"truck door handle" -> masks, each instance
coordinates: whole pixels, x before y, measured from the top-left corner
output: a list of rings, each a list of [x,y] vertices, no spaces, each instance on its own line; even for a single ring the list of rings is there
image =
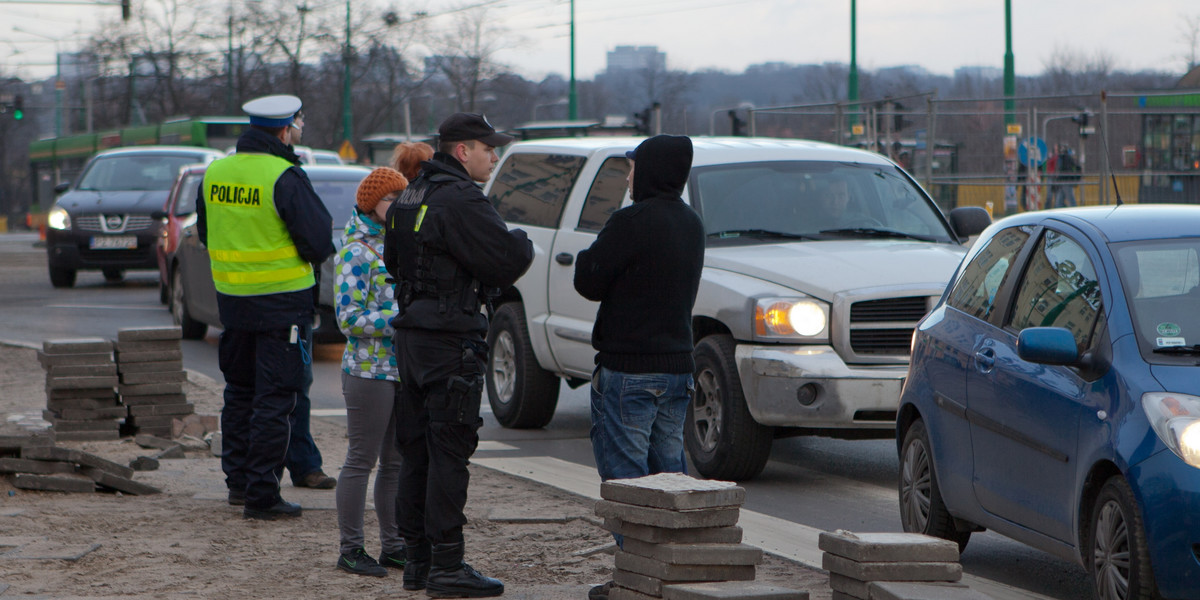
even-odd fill
[[[991,370],[995,363],[994,350],[991,348],[985,348],[975,353],[975,358],[981,370],[987,372]]]
[[[555,260],[560,264],[566,266],[572,265],[574,259],[573,255],[569,253],[564,252],[556,255]]]

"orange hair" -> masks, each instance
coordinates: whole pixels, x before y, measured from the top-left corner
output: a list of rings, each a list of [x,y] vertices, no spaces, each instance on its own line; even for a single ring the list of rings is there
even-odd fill
[[[418,142],[407,142],[396,145],[391,158],[392,167],[404,175],[406,179],[411,180],[415,179],[420,171],[420,162],[432,158],[434,150],[429,144]]]

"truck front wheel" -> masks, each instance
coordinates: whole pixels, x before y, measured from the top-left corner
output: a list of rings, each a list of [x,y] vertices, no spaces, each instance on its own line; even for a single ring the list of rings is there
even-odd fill
[[[713,335],[700,340],[695,349],[695,393],[684,429],[685,445],[694,465],[701,474],[708,478],[735,481],[752,479],[764,469],[770,453],[774,433],[772,428],[758,424],[749,413],[734,360],[735,341],[728,335]]]
[[[550,422],[556,409],[560,386],[559,378],[554,374],[541,368],[532,349],[523,307],[518,301],[501,305],[496,311],[490,325],[487,340],[489,348],[488,368],[486,378],[489,402],[495,417],[503,427],[517,429],[542,428]]]

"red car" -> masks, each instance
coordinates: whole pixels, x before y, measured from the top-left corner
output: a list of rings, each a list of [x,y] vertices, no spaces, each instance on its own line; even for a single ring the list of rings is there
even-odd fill
[[[206,169],[206,165],[196,164],[181,168],[161,211],[154,213],[153,217],[164,220],[164,225],[157,243],[156,251],[159,274],[159,299],[162,304],[168,304],[170,296],[172,276],[177,263],[175,256],[181,237],[183,229],[196,221],[196,212],[195,203],[198,190]]]

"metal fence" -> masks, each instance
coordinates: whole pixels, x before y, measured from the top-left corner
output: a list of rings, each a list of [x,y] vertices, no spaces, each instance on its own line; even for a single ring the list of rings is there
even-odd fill
[[[1074,198],[1074,204],[1089,205],[1124,203],[1200,203],[1200,90],[1176,90],[1003,98],[939,99],[935,92],[874,100],[747,109],[749,135],[807,138],[870,149],[892,158],[918,179],[944,209],[968,205],[984,207],[997,216],[1053,206]],[[1062,172],[1057,149],[1062,149],[1079,168],[1078,172]]]

